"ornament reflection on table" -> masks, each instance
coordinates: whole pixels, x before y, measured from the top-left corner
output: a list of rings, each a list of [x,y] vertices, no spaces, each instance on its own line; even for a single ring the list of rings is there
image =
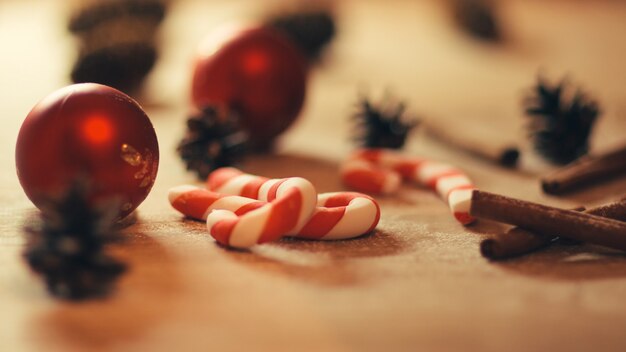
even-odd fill
[[[67,190],[73,182],[79,180],[88,184],[92,201],[115,199],[120,203],[119,218],[127,216],[146,198],[155,181],[159,162],[159,150],[155,132],[149,119],[138,104],[125,94],[110,87],[92,83],[73,85],[60,89],[42,100],[33,108],[24,121],[18,136],[16,148],[16,164],[19,180],[27,196],[38,208],[49,199],[54,199]]]

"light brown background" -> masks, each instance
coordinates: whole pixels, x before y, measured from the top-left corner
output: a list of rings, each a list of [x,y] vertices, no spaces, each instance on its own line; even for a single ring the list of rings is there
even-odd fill
[[[21,121],[38,100],[66,83],[75,45],[64,30],[68,10],[58,1],[0,1],[0,202],[0,351],[148,350],[425,351],[622,351],[626,349],[626,257],[596,247],[556,247],[505,263],[489,263],[478,254],[478,242],[500,228],[485,221],[466,229],[456,223],[436,195],[408,186],[398,196],[380,199],[383,215],[376,233],[356,240],[332,242],[286,240],[245,251],[230,251],[216,245],[199,222],[185,221],[166,203],[167,188],[192,181],[173,151],[183,132],[193,48],[201,37],[225,21],[259,18],[276,4],[256,1],[183,1],[174,3],[162,32],[163,54],[141,99],[156,128],[161,148],[161,168],[153,192],[139,210],[137,222],[125,230],[127,240],[114,251],[132,266],[130,273],[122,278],[114,295],[105,300],[78,304],[63,303],[47,297],[42,282],[30,273],[20,256],[24,242],[20,227],[36,212],[19,187],[14,168],[14,144]],[[603,149],[623,140],[626,123],[626,40],[626,3],[590,1],[513,1],[500,3],[508,41],[503,48],[477,43],[456,32],[439,1],[336,1],[340,33],[323,65],[311,73],[305,110],[296,125],[285,135],[276,155],[251,158],[245,170],[272,177],[296,175],[307,177],[323,192],[343,189],[338,179],[337,166],[350,150],[348,119],[359,91],[380,96],[386,89],[408,100],[412,112],[424,118],[450,119],[452,126],[485,122],[507,138],[523,137],[520,99],[540,68],[554,79],[567,72],[602,102],[604,114],[595,131],[594,149]],[[596,205],[626,193],[626,182],[620,179],[561,199],[541,195],[536,177],[548,168],[529,157],[523,161],[523,171],[510,171],[470,157],[416,133],[407,147],[409,153],[452,162],[466,170],[480,188],[557,206]]]

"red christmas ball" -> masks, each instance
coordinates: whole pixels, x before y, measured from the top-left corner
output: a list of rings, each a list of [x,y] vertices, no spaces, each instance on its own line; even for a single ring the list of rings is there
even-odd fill
[[[107,199],[114,199],[120,203],[120,219],[129,214],[146,198],[154,183],[158,169],[159,153],[156,135],[150,120],[138,104],[124,93],[106,86],[91,83],[69,85],[47,96],[34,107],[23,122],[18,136],[16,148],[16,165],[19,180],[27,196],[39,208],[46,199],[57,196],[69,188],[72,183],[79,181],[87,181],[90,198],[95,202]]]
[[[196,62],[192,86],[192,101],[197,109],[209,105],[231,108],[240,116],[243,129],[248,131],[251,143],[257,146],[268,146],[276,137],[290,126],[298,116],[304,102],[307,73],[306,61],[298,49],[280,33],[268,28],[253,28],[224,30],[209,37],[201,46]]]

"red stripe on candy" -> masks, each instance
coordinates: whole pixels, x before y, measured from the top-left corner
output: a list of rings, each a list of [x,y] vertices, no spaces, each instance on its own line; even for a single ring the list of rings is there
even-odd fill
[[[472,223],[475,219],[467,213],[465,212],[456,212],[455,211],[454,216],[461,224],[466,225]]]
[[[298,237],[312,239],[320,239],[330,232],[335,225],[341,220],[345,213],[346,207],[342,205],[341,207],[327,208],[317,208],[317,210],[300,232],[298,233]]]
[[[231,179],[235,177],[239,176],[243,174],[243,172],[233,168],[227,167],[225,168],[221,168],[214,171],[210,174],[207,180],[207,188],[211,190],[216,190],[222,186]]]
[[[369,193],[381,193],[384,187],[386,176],[382,171],[376,170],[351,170],[343,174],[343,181],[348,185],[356,190]]]
[[[364,149],[359,151],[356,155],[356,157],[360,159],[364,159],[371,162],[376,163],[379,161],[382,154],[382,151],[377,149]]]
[[[284,196],[270,204],[272,208],[269,215],[262,233],[258,239],[258,243],[263,243],[277,240],[283,236],[297,224],[298,219],[303,200],[301,192],[295,188],[290,188]]]
[[[346,206],[350,203],[350,201],[358,197],[363,197],[370,198],[370,197],[359,193],[351,192],[344,192],[337,194],[333,195],[324,202],[323,206],[330,208]]]
[[[241,207],[235,211],[236,215],[240,216],[247,213],[251,211],[259,208],[269,203],[261,202],[252,202],[247,204],[246,204]]]
[[[263,177],[256,177],[245,185],[240,193],[241,193],[241,196],[254,199],[258,199],[259,191],[260,187],[266,182],[268,181],[268,179]]]
[[[229,245],[229,240],[231,236],[233,230],[239,219],[223,219],[214,224],[211,230],[211,235],[215,240],[224,245]]]
[[[415,175],[416,170],[417,170],[422,162],[420,161],[402,161],[393,167],[394,171],[398,172],[402,177],[403,179],[408,180],[413,180]]]
[[[182,194],[175,199],[172,205],[175,209],[189,217],[197,219],[203,219],[203,216],[206,211],[214,202],[223,197],[216,193],[200,189],[194,190]]]

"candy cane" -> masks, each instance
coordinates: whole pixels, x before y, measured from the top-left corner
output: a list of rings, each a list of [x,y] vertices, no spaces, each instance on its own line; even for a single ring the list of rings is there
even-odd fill
[[[315,208],[317,195],[312,184],[303,178],[294,177],[280,180],[267,180],[262,186],[263,195],[267,203],[257,208],[240,215],[225,209],[212,210],[207,216],[207,227],[211,235],[220,243],[233,247],[246,248],[258,243],[263,243],[276,240],[289,233],[294,233],[304,226]]]
[[[380,208],[373,198],[363,194],[351,192],[327,193],[320,195],[314,213],[308,218],[304,218],[302,212],[299,217],[298,225],[290,234],[299,237],[314,239],[342,239],[356,237],[373,230],[376,226],[380,217]],[[210,174],[207,180],[207,188],[216,192],[247,197],[263,201],[272,201],[271,185],[282,181],[278,179],[273,179],[247,174],[237,169],[227,167],[216,170]]]
[[[231,195],[236,195],[261,201],[270,202],[277,201],[280,196],[289,189],[293,188],[300,191],[302,198],[302,205],[296,209],[296,225],[290,229],[290,233],[297,233],[305,224],[313,212],[317,202],[317,193],[314,187],[308,180],[299,177],[295,177],[280,179],[269,179],[265,177],[247,174],[237,169],[230,167],[224,167],[213,171],[209,176],[206,183],[207,189],[219,193]]]
[[[460,169],[448,164],[422,158],[410,158],[389,150],[381,149],[365,149],[355,152],[341,168],[341,176],[345,184],[357,190],[370,193],[390,194],[396,191],[400,185],[400,179],[416,182],[432,189],[443,199],[447,202],[453,214],[458,221],[465,225],[472,223],[475,219],[469,215],[469,209],[472,190],[476,188],[469,179]]]
[[[298,177],[279,179],[272,179],[246,174],[234,168],[223,168],[216,171],[209,179],[208,185],[230,195],[226,196],[220,193],[206,192],[186,186],[175,188],[169,195],[170,201],[175,208],[189,216],[206,220],[209,232],[218,242],[233,247],[246,248],[258,243],[269,242],[280,238],[289,233],[298,233],[306,224],[315,209],[317,201],[317,194],[314,187],[308,180]],[[259,199],[255,203],[251,198]]]
[[[376,226],[380,218],[380,208],[373,198],[364,194],[353,192],[336,192],[319,194],[317,205],[313,213],[299,232],[286,234],[297,237],[321,240],[328,240],[345,239],[360,236],[373,230]],[[268,203],[249,198],[238,196],[221,194],[193,186],[183,185],[171,189],[169,193],[169,199],[172,206],[184,215],[199,220],[207,220],[209,214],[216,210],[225,210],[240,216],[263,206]],[[233,218],[231,214],[220,212],[226,218]]]
[[[237,215],[242,215],[250,211],[262,207],[268,203],[240,196],[227,195],[209,191],[205,189],[190,185],[182,185],[170,189],[168,196],[171,205],[178,211],[188,217],[198,220],[206,221],[209,213],[219,209],[231,211]]]
[[[345,239],[360,236],[373,230],[379,222],[380,216],[380,209],[376,201],[371,197],[364,194],[353,192],[335,192],[333,193],[323,193],[318,196],[318,203],[315,211],[307,223],[299,232],[296,236],[304,238],[323,240],[328,240]]]

